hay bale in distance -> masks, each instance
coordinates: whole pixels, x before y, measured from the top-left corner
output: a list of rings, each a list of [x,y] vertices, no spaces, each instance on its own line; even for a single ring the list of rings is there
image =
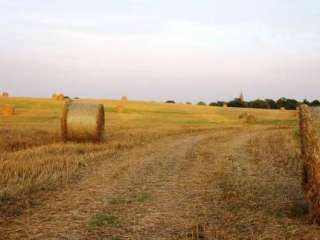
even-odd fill
[[[105,115],[104,106],[101,104],[86,104],[75,101],[66,101],[64,105],[63,111],[61,119],[61,133],[63,141],[89,141],[98,142],[103,140],[104,133],[105,127]]]
[[[255,116],[250,114],[248,114],[245,119],[246,121],[246,123],[251,124],[253,124],[257,122],[257,120]]]
[[[115,112],[119,113],[123,113],[124,111],[124,106],[122,104],[118,104],[115,108]]]
[[[5,92],[4,92],[0,95],[3,97],[9,97],[9,93]]]
[[[320,224],[320,164],[320,146],[319,141],[315,127],[313,126],[313,122],[310,108],[306,105],[301,105],[299,113],[300,125],[301,151],[303,163],[303,171],[302,184],[304,192],[305,200],[308,205],[309,210],[309,214],[312,220]]]
[[[2,107],[1,111],[4,116],[11,116],[15,114],[15,109],[14,107],[9,105],[6,105]]]
[[[122,96],[121,99],[123,101],[128,101],[128,97],[126,96]]]
[[[285,107],[281,107],[280,110],[282,111],[286,111]]]
[[[58,101],[64,101],[65,97],[64,94],[60,94],[56,95],[56,98],[54,98]]]
[[[51,95],[51,98],[54,99],[52,100],[63,101],[65,98],[64,94],[60,93],[59,95],[59,93],[55,93]]]
[[[242,113],[237,117],[240,119],[244,119],[248,117],[246,116],[250,115],[246,112]]]

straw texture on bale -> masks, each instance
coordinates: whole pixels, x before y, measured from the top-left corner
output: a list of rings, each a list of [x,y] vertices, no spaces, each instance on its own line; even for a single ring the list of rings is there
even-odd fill
[[[61,121],[61,129],[62,137],[63,141],[89,141],[98,142],[103,140],[105,125],[105,117],[104,106],[100,104],[87,104],[81,103],[74,101],[67,101],[64,105]]]
[[[6,105],[2,107],[1,110],[3,115],[7,116],[11,116],[15,114],[15,109],[14,107],[9,105]]]
[[[301,147],[301,151],[303,163],[303,173],[302,182],[305,198],[305,200],[308,205],[309,210],[309,214],[312,220],[320,225],[320,148],[319,141],[316,130],[313,124],[312,116],[310,108],[306,105],[302,105],[299,112],[300,118],[300,127]]]
[[[55,99],[59,101],[63,101],[65,98],[63,94],[59,94],[55,96],[57,97]]]

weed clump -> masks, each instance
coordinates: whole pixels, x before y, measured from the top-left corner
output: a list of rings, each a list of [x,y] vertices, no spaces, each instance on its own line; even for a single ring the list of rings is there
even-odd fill
[[[118,227],[119,225],[119,221],[117,217],[109,214],[105,214],[102,213],[98,214],[97,214],[90,220],[89,225],[92,228],[102,227],[105,226],[114,227]]]

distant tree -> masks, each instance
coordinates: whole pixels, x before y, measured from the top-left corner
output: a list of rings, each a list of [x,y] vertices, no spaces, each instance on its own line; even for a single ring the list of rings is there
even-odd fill
[[[219,106],[217,102],[212,102],[208,105],[211,106]]]
[[[219,101],[218,100],[217,105],[222,107],[223,106],[228,103],[224,102],[225,101]]]
[[[278,109],[279,108],[284,108],[288,110],[294,110],[298,107],[299,103],[298,101],[294,99],[280,98],[277,102]]]
[[[276,105],[277,103],[277,108],[280,109],[281,108],[285,108],[286,102],[286,98],[281,98],[277,100]]]
[[[277,109],[278,107],[277,108],[277,103],[272,99],[265,99],[265,101],[269,106],[271,109]]]
[[[293,110],[294,110],[299,106],[299,102],[297,100],[293,99],[287,99],[286,105],[286,109]]]
[[[190,102],[186,102],[187,105],[192,105],[192,103]]]
[[[227,103],[228,107],[246,107],[246,103],[241,101],[241,99],[239,98],[235,98],[235,99]]]
[[[310,105],[310,102],[306,99],[304,99],[303,102],[303,104]]]
[[[310,106],[315,107],[316,107],[320,106],[320,101],[319,100],[315,100],[311,102],[310,105]]]
[[[252,101],[248,103],[248,107],[252,108],[256,108],[269,109],[270,107],[270,106],[266,101],[259,99]]]
[[[203,106],[207,105],[205,102],[201,101],[196,104],[202,106]]]
[[[273,99],[269,99],[261,100],[263,99],[258,99],[251,101],[246,102],[242,100],[240,99],[242,98],[236,98],[228,103],[221,101],[216,102],[212,102],[208,105],[213,106],[225,106],[226,103],[228,107],[240,107],[245,108],[247,107],[252,108],[273,109],[278,109],[282,108],[290,110],[295,110],[300,104],[301,103],[294,99],[288,99],[283,97],[275,101]],[[320,106],[320,101],[316,100],[311,103],[310,103],[306,100],[304,100],[304,103],[314,106]]]
[[[175,104],[175,101],[173,100],[168,100],[164,103]]]

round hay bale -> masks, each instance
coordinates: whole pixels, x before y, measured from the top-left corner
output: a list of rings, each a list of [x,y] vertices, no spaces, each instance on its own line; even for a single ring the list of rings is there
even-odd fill
[[[104,133],[105,127],[105,115],[104,106],[101,104],[88,104],[80,103],[76,101],[67,101],[64,105],[61,121],[61,133],[63,141],[89,141],[98,142],[103,140]]]
[[[6,105],[2,107],[2,114],[5,116],[11,116],[15,114],[15,109],[14,107],[9,105]]]
[[[320,164],[320,146],[319,139],[317,131],[310,108],[306,105],[301,105],[299,114],[300,116],[300,127],[301,149],[301,155],[303,162],[302,187],[303,186],[305,200],[308,206],[310,216],[312,220],[320,224]]]
[[[247,116],[245,120],[246,120],[246,123],[251,124],[253,124],[257,122],[257,120],[255,116],[250,114],[248,115]]]
[[[64,94],[59,94],[56,96],[56,100],[60,101],[64,101],[65,97],[64,98]]]
[[[123,113],[124,111],[124,106],[121,104],[120,104],[116,106],[115,111],[115,112],[119,113]]]
[[[122,96],[121,99],[123,101],[128,101],[128,97],[126,96]]]
[[[285,107],[281,107],[280,109],[281,111],[285,111],[286,110]]]
[[[242,113],[237,117],[240,119],[245,119],[249,114],[246,112]]]
[[[0,95],[3,97],[9,97],[9,93],[5,92],[4,92]]]

